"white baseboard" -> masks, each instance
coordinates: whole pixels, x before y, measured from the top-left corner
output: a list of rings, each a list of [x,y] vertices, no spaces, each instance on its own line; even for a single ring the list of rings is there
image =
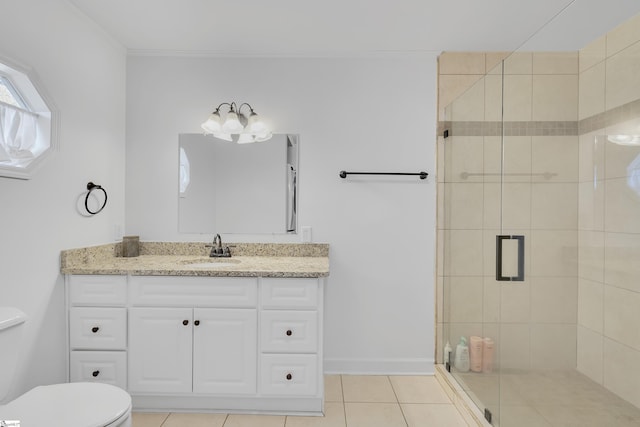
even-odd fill
[[[341,374],[364,375],[433,375],[435,371],[434,359],[430,358],[418,359],[341,359],[325,358],[324,363],[324,370],[325,374]]]

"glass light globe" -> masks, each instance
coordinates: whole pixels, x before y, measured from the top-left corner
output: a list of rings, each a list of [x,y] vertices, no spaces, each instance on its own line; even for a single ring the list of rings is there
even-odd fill
[[[216,138],[226,141],[231,142],[233,141],[231,135],[227,133],[221,132],[217,133],[213,133],[213,136]]]
[[[256,113],[252,112],[248,120],[247,126],[247,130],[254,134],[258,134],[267,132],[267,127],[265,123],[260,118]]]
[[[226,133],[239,133],[244,129],[242,125],[239,120],[238,115],[234,111],[230,111],[227,115],[226,119],[222,127],[222,131]]]
[[[256,141],[253,135],[249,133],[245,132],[244,132],[240,134],[240,135],[237,142],[239,144],[243,144],[256,142]]]
[[[263,142],[268,140],[272,138],[272,136],[273,136],[271,132],[264,132],[266,133],[258,134],[255,137],[255,141],[258,142]]]
[[[208,133],[216,133],[222,131],[221,118],[218,112],[213,112],[209,117],[201,126],[204,131]]]
[[[632,146],[640,145],[640,135],[625,135],[621,134],[619,135],[609,135],[607,139],[611,142],[619,145]]]

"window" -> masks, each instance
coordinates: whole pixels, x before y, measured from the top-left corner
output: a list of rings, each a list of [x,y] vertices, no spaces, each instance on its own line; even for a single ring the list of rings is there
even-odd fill
[[[32,76],[18,67],[10,64],[10,61],[0,58],[0,176],[16,178],[29,179],[38,166],[54,146],[52,138],[53,132],[52,110],[42,94],[41,90],[37,89]]]

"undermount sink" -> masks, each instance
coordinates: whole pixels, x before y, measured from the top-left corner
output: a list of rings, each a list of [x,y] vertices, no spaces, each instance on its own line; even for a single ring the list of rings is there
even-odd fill
[[[226,258],[225,259],[217,258],[211,258],[205,259],[199,258],[201,259],[183,261],[181,264],[188,267],[197,268],[219,268],[235,266],[241,262],[238,260]]]

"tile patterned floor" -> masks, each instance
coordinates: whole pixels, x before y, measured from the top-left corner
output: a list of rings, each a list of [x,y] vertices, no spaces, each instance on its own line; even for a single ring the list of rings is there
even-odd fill
[[[434,376],[371,376],[327,375],[325,379],[325,417],[240,415],[232,414],[141,413],[133,413],[133,427],[423,427],[427,426],[448,427],[467,427],[466,423],[437,381]]]

